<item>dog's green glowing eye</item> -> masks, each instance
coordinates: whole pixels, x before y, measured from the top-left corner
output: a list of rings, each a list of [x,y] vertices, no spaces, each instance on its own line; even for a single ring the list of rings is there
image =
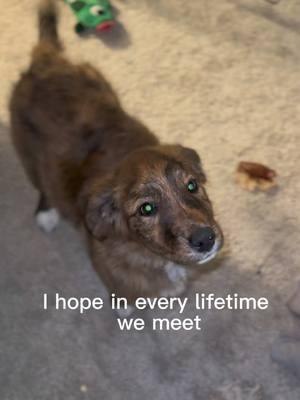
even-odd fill
[[[147,203],[142,204],[142,206],[140,208],[140,214],[143,216],[151,216],[155,214],[157,209],[155,205],[155,204],[147,202]]]
[[[194,193],[197,192],[198,188],[197,182],[194,180],[190,180],[187,185],[187,188],[190,193]]]

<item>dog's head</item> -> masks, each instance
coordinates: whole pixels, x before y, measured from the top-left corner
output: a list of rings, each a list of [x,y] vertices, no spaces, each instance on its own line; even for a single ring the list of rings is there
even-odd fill
[[[131,153],[114,173],[105,180],[95,181],[89,189],[85,210],[85,219],[87,227],[91,234],[100,240],[117,235],[138,242],[154,252],[163,256],[175,262],[186,264],[206,262],[213,258],[222,246],[223,240],[222,232],[214,219],[212,206],[204,187],[206,179],[202,167],[200,159],[195,151],[178,145],[166,145],[146,148]]]

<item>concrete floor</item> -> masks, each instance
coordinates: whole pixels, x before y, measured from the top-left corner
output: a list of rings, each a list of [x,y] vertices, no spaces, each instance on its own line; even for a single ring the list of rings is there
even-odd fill
[[[208,189],[226,236],[226,248],[217,263],[219,268],[200,278],[190,290],[190,297],[196,291],[223,295],[230,293],[259,297],[267,296],[272,306],[265,312],[201,312],[205,324],[201,332],[155,333],[149,330],[127,334],[118,330],[114,316],[107,306],[102,312],[90,312],[83,316],[71,311],[42,310],[42,293],[46,292],[51,296],[57,292],[65,296],[106,296],[105,291],[91,267],[82,244],[77,235],[65,222],[50,236],[42,235],[31,218],[37,196],[26,180],[9,142],[7,103],[12,85],[28,62],[31,49],[36,39],[35,13],[36,1],[28,0],[25,7],[16,0],[12,0],[1,8],[0,65],[1,86],[0,107],[0,231],[1,235],[0,326],[0,398],[4,400],[150,399],[163,400],[251,399],[300,400],[299,369],[272,361],[271,348],[282,335],[298,336],[300,322],[289,313],[285,304],[300,277],[300,202],[299,160],[300,92],[300,3],[296,0],[282,0],[275,7],[263,0],[191,0],[185,3],[179,0],[115,0],[123,27],[103,41],[92,36],[82,40],[73,33],[74,16],[62,5],[60,31],[69,55],[75,60],[91,62],[104,72],[118,91],[127,110],[138,116],[165,141],[185,144],[199,151],[209,178]],[[280,189],[270,194],[245,192],[234,184],[234,169],[240,160],[262,161],[278,171]],[[194,307],[188,307],[184,317],[196,316]],[[143,316],[150,319],[155,314],[147,311]],[[174,313],[161,312],[158,314],[173,317]]]

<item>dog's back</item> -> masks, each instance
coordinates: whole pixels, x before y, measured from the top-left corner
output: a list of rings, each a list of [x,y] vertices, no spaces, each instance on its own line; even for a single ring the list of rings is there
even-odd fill
[[[123,110],[116,95],[102,75],[88,65],[74,65],[64,58],[57,34],[55,9],[51,0],[47,0],[40,12],[40,40],[33,52],[32,64],[16,86],[11,99],[11,120],[13,140],[29,177],[41,195],[36,217],[38,225],[48,232],[57,225],[59,213],[84,226],[92,260],[95,268],[110,291],[131,301],[140,296],[177,295],[185,289],[186,274],[178,264],[203,264],[214,257],[222,246],[222,233],[214,218],[212,206],[204,187],[206,179],[199,156],[194,150],[178,145],[161,145],[156,137],[142,124]]]
[[[57,14],[53,0],[46,0],[41,6],[39,14],[39,42],[33,51],[31,67],[22,75],[13,92],[10,105],[12,138],[28,176],[35,187],[46,197],[53,207],[58,208],[62,214],[76,222],[78,218],[76,207],[77,195],[86,176],[90,175],[93,169],[103,173],[113,168],[128,152],[141,145],[156,144],[157,141],[140,122],[128,116],[121,107],[118,99],[110,85],[100,73],[88,64],[75,65],[68,61],[62,53],[62,47],[57,32]]]

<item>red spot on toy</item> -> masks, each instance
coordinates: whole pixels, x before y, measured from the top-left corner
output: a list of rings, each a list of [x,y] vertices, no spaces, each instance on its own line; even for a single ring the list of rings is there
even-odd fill
[[[96,31],[99,32],[107,31],[111,29],[114,25],[114,22],[112,21],[106,21],[102,23],[96,27]]]

